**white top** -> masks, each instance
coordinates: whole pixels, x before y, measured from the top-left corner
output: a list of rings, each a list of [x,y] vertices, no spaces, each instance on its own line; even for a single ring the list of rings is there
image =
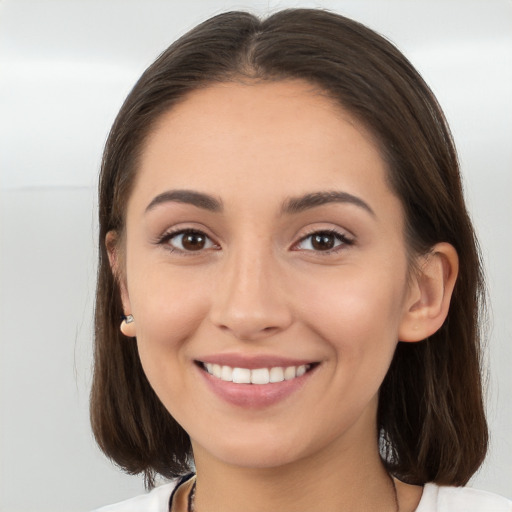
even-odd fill
[[[465,487],[440,487],[434,484],[429,483],[424,486],[422,497],[415,512],[512,512],[512,501],[492,493]],[[169,512],[169,500],[176,483],[171,483],[157,487],[149,493],[112,505],[100,508],[93,512]]]

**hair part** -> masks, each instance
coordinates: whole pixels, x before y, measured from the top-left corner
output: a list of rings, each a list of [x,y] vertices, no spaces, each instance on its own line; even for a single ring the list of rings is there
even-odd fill
[[[144,375],[135,343],[122,336],[118,326],[123,312],[119,287],[110,267],[105,241],[108,232],[123,236],[127,200],[136,181],[138,165],[146,141],[161,116],[198,89],[218,82],[302,80],[326,94],[358,121],[373,135],[389,170],[389,184],[403,204],[408,247],[413,254],[426,254],[437,242],[450,242],[459,254],[459,274],[447,320],[439,331],[421,343],[399,343],[392,363],[380,390],[377,424],[382,458],[389,471],[409,483],[423,484],[430,481],[450,485],[464,485],[484,460],[488,437],[483,407],[479,331],[484,295],[484,282],[477,243],[464,201],[456,153],[449,128],[434,95],[406,58],[387,40],[361,24],[331,12],[309,9],[288,9],[262,20],[245,12],[228,12],[207,20],[170,45],[143,74],[126,99],[112,127],[103,156],[99,188],[99,262],[95,317],[94,379],[91,394],[91,423],[99,446],[113,460],[128,473],[144,473],[148,486],[152,485],[156,474],[171,478],[190,471],[191,445],[188,435],[163,406]]]

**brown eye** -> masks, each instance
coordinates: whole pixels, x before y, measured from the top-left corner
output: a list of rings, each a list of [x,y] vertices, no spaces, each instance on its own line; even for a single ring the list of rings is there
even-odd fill
[[[314,249],[321,251],[328,250],[332,249],[335,245],[336,241],[336,237],[332,234],[328,233],[329,234],[325,234],[321,233],[323,234],[318,234],[312,235],[311,240],[311,244]]]
[[[199,231],[186,231],[182,232],[176,233],[168,237],[167,243],[177,250],[185,252],[195,252],[214,247],[214,244],[210,238],[205,234]]]
[[[307,236],[302,239],[297,246],[298,249],[303,250],[319,252],[325,252],[340,249],[353,243],[351,239],[347,238],[344,234],[333,231],[318,231]]]
[[[206,237],[199,233],[186,233],[182,235],[182,245],[184,249],[192,251],[203,249],[206,243]]]

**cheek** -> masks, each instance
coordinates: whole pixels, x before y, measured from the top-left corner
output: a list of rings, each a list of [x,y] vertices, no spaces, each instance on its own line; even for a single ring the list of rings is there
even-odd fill
[[[343,352],[339,356],[359,358],[365,352],[374,352],[376,359],[384,352],[393,352],[397,341],[399,325],[402,315],[405,285],[405,280],[389,278],[398,273],[374,272],[369,273],[353,267],[338,270],[331,275],[326,275],[321,279],[303,279],[300,296],[304,299],[301,306],[306,323],[323,338],[329,341],[335,349]]]
[[[404,286],[382,274],[363,277],[353,270],[342,276],[340,271],[336,280],[333,276],[323,282],[318,279],[303,283],[303,290],[308,292],[301,294],[304,299],[302,304],[303,318],[309,329],[315,333],[318,341],[329,347],[332,357],[328,359],[326,369],[332,377],[329,387],[330,391],[319,402],[319,407],[326,409],[332,408],[332,402],[345,404],[338,412],[333,411],[332,425],[343,425],[347,428],[349,423],[359,416],[363,407],[377,400],[378,392],[391,363],[398,340],[398,333],[401,316]]]
[[[176,268],[163,262],[153,259],[141,262],[134,258],[128,274],[128,291],[131,302],[132,310],[137,322],[137,334],[152,333],[155,339],[163,338],[173,338],[178,340],[189,335],[190,331],[199,318],[204,316],[209,306],[208,280],[201,271],[193,268]]]
[[[128,284],[133,314],[136,320],[136,334],[139,353],[144,369],[150,381],[159,375],[165,375],[169,369],[169,365],[175,365],[178,372],[186,355],[187,342],[194,334],[207,314],[210,301],[207,286],[199,286],[200,280],[188,278],[185,271],[181,276],[176,274],[168,276],[160,270],[157,274],[146,273],[143,277],[132,274],[133,278]]]

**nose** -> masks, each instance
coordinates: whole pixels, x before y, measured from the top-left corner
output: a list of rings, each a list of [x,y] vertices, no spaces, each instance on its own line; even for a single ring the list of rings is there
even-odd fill
[[[248,250],[236,254],[232,254],[222,262],[223,271],[219,273],[210,313],[211,322],[222,330],[228,332],[240,340],[248,341],[259,340],[275,334],[284,330],[289,327],[293,320],[292,312],[283,281],[284,276],[273,256],[262,251],[254,251]]]

